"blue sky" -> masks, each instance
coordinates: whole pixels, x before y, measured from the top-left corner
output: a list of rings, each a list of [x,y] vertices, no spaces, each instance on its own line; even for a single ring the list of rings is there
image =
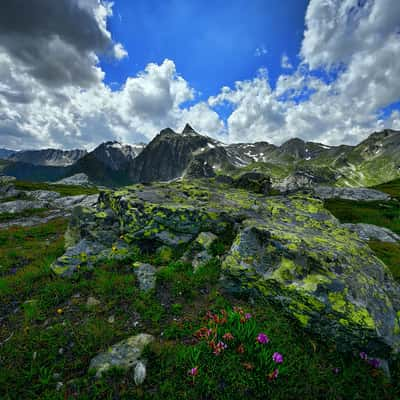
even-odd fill
[[[34,0],[27,2],[21,14],[20,0],[4,0],[0,7],[0,146],[14,149],[51,147],[91,149],[106,140],[116,140],[127,143],[148,142],[162,129],[169,127],[178,131],[188,122],[199,132],[229,143],[263,141],[278,144],[295,137],[332,145],[358,143],[373,132],[387,128],[400,129],[400,0],[163,0]],[[286,64],[281,58],[287,56]]]
[[[113,17],[109,20],[108,27],[114,39],[122,43],[129,54],[127,58],[116,63],[103,58],[101,65],[106,74],[106,83],[124,83],[126,78],[143,70],[148,63],[153,62],[160,64],[166,58],[174,60],[177,69],[196,91],[201,92],[201,99],[217,94],[222,86],[231,86],[235,81],[251,79],[260,67],[267,67],[272,86],[282,72],[281,57],[285,52],[294,66],[298,63],[298,55],[304,31],[304,18],[308,0],[231,0],[175,1],[143,0],[116,0],[113,7]],[[261,50],[258,57],[255,53],[257,48]]]

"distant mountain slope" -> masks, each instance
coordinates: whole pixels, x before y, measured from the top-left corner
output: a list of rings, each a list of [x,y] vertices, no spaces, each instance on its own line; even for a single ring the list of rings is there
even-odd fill
[[[124,185],[130,183],[128,171],[130,164],[142,151],[145,146],[144,144],[130,145],[125,145],[115,142],[106,142],[101,144],[91,152],[87,154],[75,163],[71,168],[69,172],[70,175],[81,173],[85,173],[88,177],[90,181],[100,185],[115,186]]]
[[[6,159],[16,153],[16,151],[3,148],[0,148],[0,159]]]
[[[69,150],[47,149],[41,150],[32,150],[20,151],[16,152],[8,157],[9,160],[16,162],[22,162],[37,165],[47,166],[64,167],[72,165],[86,154],[86,150]]]

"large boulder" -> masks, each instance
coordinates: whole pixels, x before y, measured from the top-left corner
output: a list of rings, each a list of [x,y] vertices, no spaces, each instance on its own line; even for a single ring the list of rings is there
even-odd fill
[[[357,235],[342,226],[329,212],[324,209],[321,201],[298,196],[269,198],[265,206],[269,213],[269,218],[249,219],[243,222],[242,226],[223,265],[224,283],[228,290],[251,293],[262,297],[279,305],[303,326],[318,334],[335,340],[339,349],[346,350],[359,349],[383,358],[398,352],[400,345],[399,311],[400,307],[400,287],[393,279],[389,270]]]

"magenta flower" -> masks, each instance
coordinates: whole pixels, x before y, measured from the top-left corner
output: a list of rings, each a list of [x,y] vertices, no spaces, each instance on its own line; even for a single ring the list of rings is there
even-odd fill
[[[198,374],[198,367],[193,367],[195,368],[191,368],[188,372],[188,374],[194,377],[195,376]]]
[[[281,354],[277,352],[275,352],[272,357],[273,361],[278,364],[284,363],[283,362],[283,358],[282,354]]]
[[[277,379],[279,372],[278,368],[277,370],[276,368],[274,371],[269,374],[268,375],[268,379],[271,381]]]
[[[257,342],[261,344],[266,344],[270,341],[269,340],[268,336],[264,333],[259,333],[257,337]]]
[[[340,368],[336,367],[337,368],[333,368],[332,371],[334,374],[338,374],[340,372]]]
[[[248,320],[252,318],[252,315],[250,313],[246,313],[245,315],[245,319]]]
[[[364,352],[360,352],[359,355],[362,360],[367,360],[368,358],[367,354]]]

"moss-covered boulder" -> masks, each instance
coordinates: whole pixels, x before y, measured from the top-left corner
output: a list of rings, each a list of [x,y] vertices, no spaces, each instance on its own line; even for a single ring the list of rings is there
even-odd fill
[[[278,304],[304,327],[318,334],[335,340],[339,349],[346,350],[359,349],[383,358],[398,352],[400,344],[399,314],[400,306],[400,292],[388,269],[356,235],[345,228],[324,208],[322,202],[315,199],[296,196],[290,197],[283,197],[268,198],[265,204],[265,210],[270,217],[265,218],[261,216],[243,221],[242,226],[223,264],[224,282],[226,287],[233,291],[254,293]]]

